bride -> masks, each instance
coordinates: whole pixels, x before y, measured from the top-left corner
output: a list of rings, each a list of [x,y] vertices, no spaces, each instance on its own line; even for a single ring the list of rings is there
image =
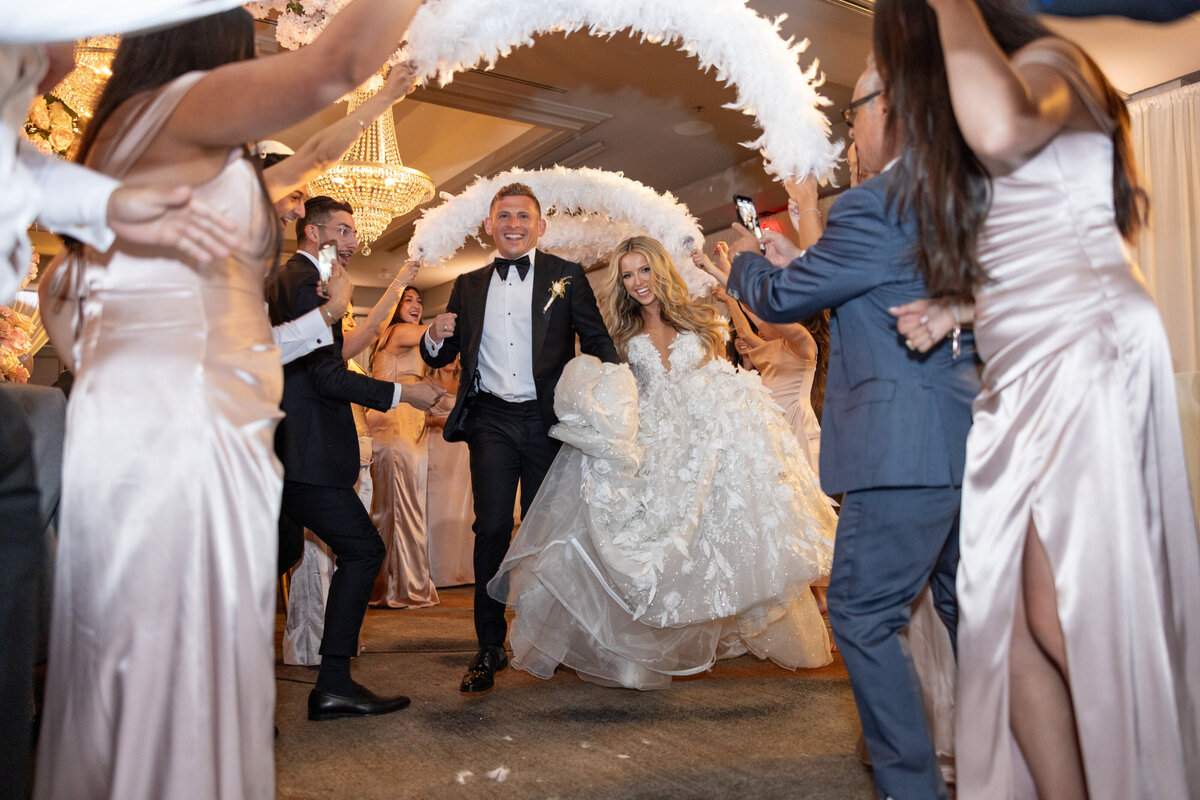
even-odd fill
[[[556,390],[555,409],[560,421],[550,432],[564,443],[488,592],[515,607],[510,639],[515,665],[545,679],[562,663],[590,682],[641,689],[665,688],[672,676],[705,672],[716,660],[751,652],[789,668],[821,666],[830,662],[828,637],[808,584],[830,570],[835,516],[796,440],[756,375],[738,370],[717,355],[724,349],[725,327],[712,304],[693,302],[662,244],[645,236],[623,241],[611,256],[602,304],[613,341],[628,366],[581,356],[568,363]]]

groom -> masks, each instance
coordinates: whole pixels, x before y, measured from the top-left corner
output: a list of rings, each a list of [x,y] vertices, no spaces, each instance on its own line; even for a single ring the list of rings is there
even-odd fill
[[[888,135],[888,101],[878,74],[870,65],[856,86],[853,103],[842,113],[851,126],[861,170],[879,175],[842,194],[833,205],[823,237],[802,255],[782,235],[766,233],[768,260],[758,255],[754,237],[745,242],[753,251],[737,255],[727,286],[729,296],[742,301],[764,320],[777,323],[803,319],[824,308],[832,307],[829,368],[822,424],[820,476],[823,490],[832,495],[844,492],[828,594],[829,615],[851,682],[880,798],[946,798],[914,665],[903,637],[912,604],[928,581],[936,608],[954,642],[958,610],[954,586],[958,555],[958,512],[972,399],[979,389],[970,334],[963,333],[961,358],[946,341],[924,356],[905,349],[889,308],[928,296],[914,262],[917,224],[889,201],[890,165],[900,154],[901,131]]]
[[[483,226],[500,253],[492,264],[456,278],[445,312],[433,320],[421,342],[421,354],[432,368],[444,366],[461,353],[463,387],[445,424],[444,439],[468,442],[475,516],[474,528],[475,626],[479,648],[459,686],[461,692],[474,693],[492,689],[495,673],[507,667],[505,604],[490,598],[487,589],[507,551],[512,536],[514,502],[519,484],[523,518],[560,446],[547,433],[557,419],[553,410],[554,389],[566,363],[575,356],[576,336],[583,352],[613,363],[618,359],[582,266],[536,250],[538,239],[547,230],[537,198],[529,187],[515,182],[498,190]]]

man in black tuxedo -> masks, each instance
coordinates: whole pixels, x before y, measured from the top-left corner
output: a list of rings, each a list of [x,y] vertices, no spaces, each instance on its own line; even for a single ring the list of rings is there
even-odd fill
[[[583,352],[614,363],[617,355],[581,265],[535,250],[546,224],[533,191],[523,184],[509,184],[494,196],[484,227],[500,252],[494,263],[456,278],[445,312],[434,319],[420,345],[423,358],[433,367],[443,366],[461,354],[463,384],[443,431],[445,440],[468,442],[474,499],[475,624],[479,649],[460,685],[461,692],[483,692],[493,687],[494,673],[507,667],[505,604],[489,597],[486,584],[494,577],[508,549],[513,529],[512,513],[519,483],[524,517],[560,445],[547,434],[557,419],[553,410],[554,389],[566,363],[575,356],[576,336]]]
[[[428,382],[402,386],[350,372],[343,361],[341,325],[333,325],[333,342],[285,365],[282,407],[286,415],[276,431],[276,450],[285,468],[280,526],[281,552],[289,549],[286,543],[302,541],[302,529],[307,526],[333,550],[337,560],[327,599],[320,672],[308,702],[309,720],[388,713],[409,705],[408,697],[379,697],[351,679],[350,658],[356,655],[359,633],[371,590],[386,552],[383,541],[353,489],[359,474],[358,442],[350,403],[385,411],[404,401],[423,410],[432,406],[444,391]],[[306,202],[305,217],[297,221],[298,252],[268,279],[267,292],[272,325],[280,325],[324,306],[316,255],[319,243],[334,239],[343,268],[358,245],[351,206],[326,197],[315,197]]]

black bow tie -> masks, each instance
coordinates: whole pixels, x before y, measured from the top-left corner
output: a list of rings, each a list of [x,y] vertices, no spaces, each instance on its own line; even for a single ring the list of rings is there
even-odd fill
[[[499,257],[495,258],[493,264],[502,281],[507,281],[510,266],[516,266],[520,281],[524,280],[530,268],[530,261],[528,255],[513,259],[507,259]]]

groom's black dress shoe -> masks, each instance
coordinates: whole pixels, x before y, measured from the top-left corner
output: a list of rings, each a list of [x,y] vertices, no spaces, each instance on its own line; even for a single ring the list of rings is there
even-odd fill
[[[474,657],[460,685],[460,691],[464,693],[477,693],[486,691],[492,688],[494,684],[494,674],[506,668],[509,662],[507,654],[502,646],[491,646],[482,648]]]
[[[407,707],[411,700],[406,696],[381,697],[355,683],[353,693],[349,696],[337,695],[313,689],[308,697],[308,718],[312,721],[321,721],[345,717],[374,716],[393,712]]]

